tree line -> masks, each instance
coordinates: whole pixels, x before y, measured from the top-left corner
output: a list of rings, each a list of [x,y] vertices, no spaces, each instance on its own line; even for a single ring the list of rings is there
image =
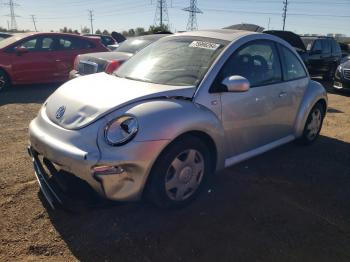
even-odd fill
[[[142,27],[132,28],[128,30],[125,30],[121,32],[124,36],[128,37],[139,36],[157,33],[158,32],[167,32],[169,31],[169,27],[165,25],[162,26],[150,26],[147,31],[146,29]],[[79,31],[75,29],[69,28],[65,26],[65,27],[61,28],[59,31],[63,33],[68,33],[79,34]],[[94,32],[91,33],[93,33],[101,35],[110,35],[109,31],[105,29],[103,30],[98,29]],[[91,32],[90,28],[89,28],[85,26],[81,28],[81,33],[84,34],[90,34]]]

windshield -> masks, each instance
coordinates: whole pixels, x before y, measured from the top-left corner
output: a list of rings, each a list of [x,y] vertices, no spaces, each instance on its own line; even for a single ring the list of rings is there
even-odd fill
[[[160,84],[168,85],[191,86],[197,86],[200,82],[215,59],[227,43],[214,39],[206,40],[202,39],[171,37],[173,38],[163,39],[146,48],[132,58],[117,70],[115,74],[119,77]]]
[[[142,39],[128,39],[120,44],[120,46],[114,51],[120,52],[135,53],[139,51],[152,43],[154,41]]]
[[[27,35],[26,35],[19,34],[12,36],[8,38],[1,40],[0,45],[0,49],[8,46],[9,45],[10,45],[18,41],[19,40],[20,40],[27,36]]]
[[[315,40],[316,39],[310,38],[302,38],[302,40],[304,44],[304,45],[308,51],[310,51],[312,47]]]

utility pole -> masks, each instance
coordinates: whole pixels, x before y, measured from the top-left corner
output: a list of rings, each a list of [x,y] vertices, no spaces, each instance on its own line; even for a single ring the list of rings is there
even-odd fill
[[[16,16],[17,17],[19,16],[15,15],[15,6],[20,6],[12,0],[8,0],[10,1],[4,4],[7,5],[8,5],[10,9],[10,14],[6,16],[10,16],[11,20],[10,29],[13,30],[17,30]]]
[[[190,0],[190,6],[181,10],[188,12],[189,12],[189,17],[187,25],[187,30],[190,31],[197,30],[198,28],[197,19],[196,15],[198,14],[196,13],[204,13],[198,8],[197,7],[197,0]]]
[[[160,25],[162,28],[163,24],[163,1],[160,1]]]
[[[283,11],[283,16],[282,14],[283,20],[283,31],[285,30],[285,26],[287,14],[288,2],[288,0],[286,0],[282,3],[284,4]]]
[[[93,10],[88,10],[89,12],[89,18],[91,26],[91,34],[93,34],[94,33],[93,28],[93,19],[94,21],[93,16]]]
[[[270,30],[270,24],[271,18],[269,16],[268,23],[268,30]]]
[[[163,27],[168,25],[169,23],[168,11],[167,6],[167,0],[157,0],[157,4],[155,16],[154,21],[154,25],[157,26]]]
[[[31,15],[32,21],[34,25],[35,30],[37,33],[36,20],[35,15]]]

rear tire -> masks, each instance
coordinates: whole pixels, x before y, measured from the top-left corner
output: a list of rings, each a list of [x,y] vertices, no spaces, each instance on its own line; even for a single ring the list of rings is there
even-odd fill
[[[173,142],[164,150],[158,158],[153,167],[147,185],[146,192],[148,199],[160,208],[172,208],[184,206],[192,201],[198,194],[205,183],[210,172],[212,172],[212,166],[209,149],[199,138],[192,136],[187,136]]]
[[[298,140],[299,143],[304,145],[308,145],[313,143],[318,137],[322,127],[323,122],[325,115],[325,109],[323,105],[319,102],[312,108],[312,109],[309,114],[305,125],[304,128],[303,134]]]
[[[0,69],[0,92],[2,92],[7,89],[10,85],[10,80],[6,72],[5,71]]]

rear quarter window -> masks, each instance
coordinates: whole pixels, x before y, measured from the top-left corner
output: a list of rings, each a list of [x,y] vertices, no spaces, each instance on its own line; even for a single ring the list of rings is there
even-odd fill
[[[332,41],[332,53],[337,54],[341,54],[341,49],[339,45],[336,41]]]
[[[290,81],[300,79],[308,76],[307,75],[307,74],[304,67],[302,63],[294,53],[287,48],[281,45],[280,44],[280,48],[283,64],[283,76],[285,81]]]
[[[64,50],[68,50],[85,49],[92,48],[95,46],[90,41],[83,39],[72,37],[60,37],[59,40],[59,49]]]

